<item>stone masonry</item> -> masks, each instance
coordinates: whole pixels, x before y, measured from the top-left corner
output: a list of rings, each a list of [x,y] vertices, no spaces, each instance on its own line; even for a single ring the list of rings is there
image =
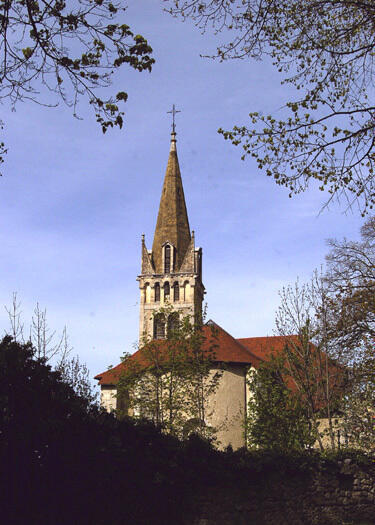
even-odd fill
[[[190,229],[176,147],[176,132],[171,134],[171,143],[168,161],[159,208],[152,249],[148,251],[142,235],[142,256],[141,273],[138,277],[140,292],[140,323],[139,338],[140,342],[147,338],[157,338],[155,314],[162,308],[166,306],[183,317],[189,315],[193,317],[202,313],[202,304],[204,292],[204,287],[202,281],[202,250],[195,247],[195,241],[194,232],[190,233]],[[163,329],[167,330],[167,318]]]

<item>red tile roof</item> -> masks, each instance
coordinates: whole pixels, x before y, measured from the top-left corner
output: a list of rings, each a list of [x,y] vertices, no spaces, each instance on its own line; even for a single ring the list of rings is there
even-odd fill
[[[124,363],[120,363],[120,364],[102,373],[96,375],[94,378],[95,379],[99,381],[99,385],[114,385],[118,383],[120,377],[122,372],[124,369]]]
[[[276,355],[281,352],[284,348],[287,341],[293,339],[297,344],[298,340],[298,335],[293,335],[289,336],[270,336],[262,337],[240,338],[236,340],[243,345],[260,359],[265,360],[269,359],[272,354]]]
[[[206,338],[205,343],[208,347],[211,344],[217,345],[215,349],[215,361],[220,362],[225,362],[251,364],[257,369],[263,358],[258,356],[250,349],[240,341],[236,339],[213,321],[209,321],[203,328]]]
[[[213,350],[214,354],[213,361],[224,363],[234,363],[253,366],[257,369],[262,361],[266,361],[271,358],[272,353],[276,355],[283,350],[287,341],[293,339],[298,343],[298,336],[294,335],[288,336],[275,336],[244,338],[235,339],[227,332],[213,321],[209,321],[203,328],[205,339],[203,345],[203,349],[209,352]],[[96,378],[100,385],[116,385],[121,375],[126,368],[127,364],[121,363],[115,367],[94,377]],[[146,368],[150,366],[150,362],[141,348],[130,357],[131,363]],[[158,346],[161,352],[160,358],[167,348],[165,339],[152,342]],[[293,391],[297,391],[297,387],[295,381],[289,376],[285,378],[287,386]],[[331,381],[336,384],[337,378],[331,377]]]
[[[287,336],[268,336],[264,337],[242,338],[236,339],[249,349],[248,350],[263,360],[269,360],[272,354],[276,355],[282,351],[288,341],[295,342],[296,345],[300,344],[298,335],[289,335]],[[344,369],[337,363],[330,361],[329,367],[330,369],[330,382],[332,387],[342,384]],[[284,379],[288,387],[293,391],[297,391],[297,385],[293,377],[288,375]],[[321,401],[317,401],[321,409],[325,404]]]
[[[216,362],[234,363],[251,365],[257,368],[263,359],[246,346],[234,338],[217,324],[210,320],[203,328],[204,339],[203,348],[207,353],[211,350],[214,354],[213,359]],[[100,385],[116,385],[122,373],[126,367],[126,363],[120,363],[119,365],[94,377],[98,380]],[[145,356],[144,352],[141,348],[131,356],[131,363],[146,367],[150,366],[149,360]],[[161,340],[153,343],[159,345],[162,352],[165,347],[165,341]]]

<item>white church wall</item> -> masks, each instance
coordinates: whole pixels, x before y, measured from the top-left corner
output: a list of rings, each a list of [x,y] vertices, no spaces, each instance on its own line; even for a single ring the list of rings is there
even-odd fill
[[[245,371],[243,365],[227,364],[225,369],[222,375],[217,389],[208,404],[207,417],[207,424],[217,429],[217,438],[221,448],[231,445],[235,449],[245,445],[243,422],[246,405],[246,390]],[[216,373],[214,369],[212,373]]]
[[[245,445],[243,424],[246,405],[246,384],[244,367],[239,365],[232,365],[228,364],[222,374],[216,391],[212,396],[207,405],[206,416],[206,424],[218,430],[216,436],[221,449],[231,444],[235,450]],[[117,390],[115,386],[107,386],[103,385],[101,388],[101,406],[110,412],[116,409],[116,398]],[[128,415],[136,416],[140,414],[135,411]],[[214,369],[211,373],[213,375],[218,370]]]

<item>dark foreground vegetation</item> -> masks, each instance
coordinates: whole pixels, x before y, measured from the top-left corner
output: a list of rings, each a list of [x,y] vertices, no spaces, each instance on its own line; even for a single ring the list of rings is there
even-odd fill
[[[301,479],[308,480],[308,473],[320,468],[337,469],[340,452],[331,458],[312,453],[299,453],[292,456],[260,451],[250,453],[245,450],[218,452],[206,440],[193,436],[183,442],[163,434],[151,424],[126,420],[119,421],[75,394],[71,387],[62,381],[61,376],[42,361],[35,359],[32,345],[15,343],[8,335],[0,343],[0,454],[1,468],[0,503],[2,523],[91,525],[195,523],[207,504],[217,509],[217,495],[226,493],[230,506],[235,494],[244,501],[253,494],[269,496],[272,485],[279,487],[282,479],[292,480],[292,485],[301,489]],[[356,455],[355,460],[371,470],[370,459]],[[254,511],[259,518],[253,523],[266,523],[262,517],[262,507],[258,505]],[[354,460],[354,454],[345,450],[345,458]]]

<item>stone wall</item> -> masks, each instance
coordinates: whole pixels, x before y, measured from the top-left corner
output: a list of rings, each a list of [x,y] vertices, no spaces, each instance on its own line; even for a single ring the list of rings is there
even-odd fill
[[[290,471],[279,477],[276,472],[259,473],[259,480],[253,479],[246,482],[242,480],[234,486],[226,486],[220,485],[207,487],[199,497],[200,513],[193,525],[243,525],[247,524],[288,525],[334,525],[366,525],[375,524],[375,465],[356,465],[351,458],[325,466],[323,461],[319,467],[297,472]]]

